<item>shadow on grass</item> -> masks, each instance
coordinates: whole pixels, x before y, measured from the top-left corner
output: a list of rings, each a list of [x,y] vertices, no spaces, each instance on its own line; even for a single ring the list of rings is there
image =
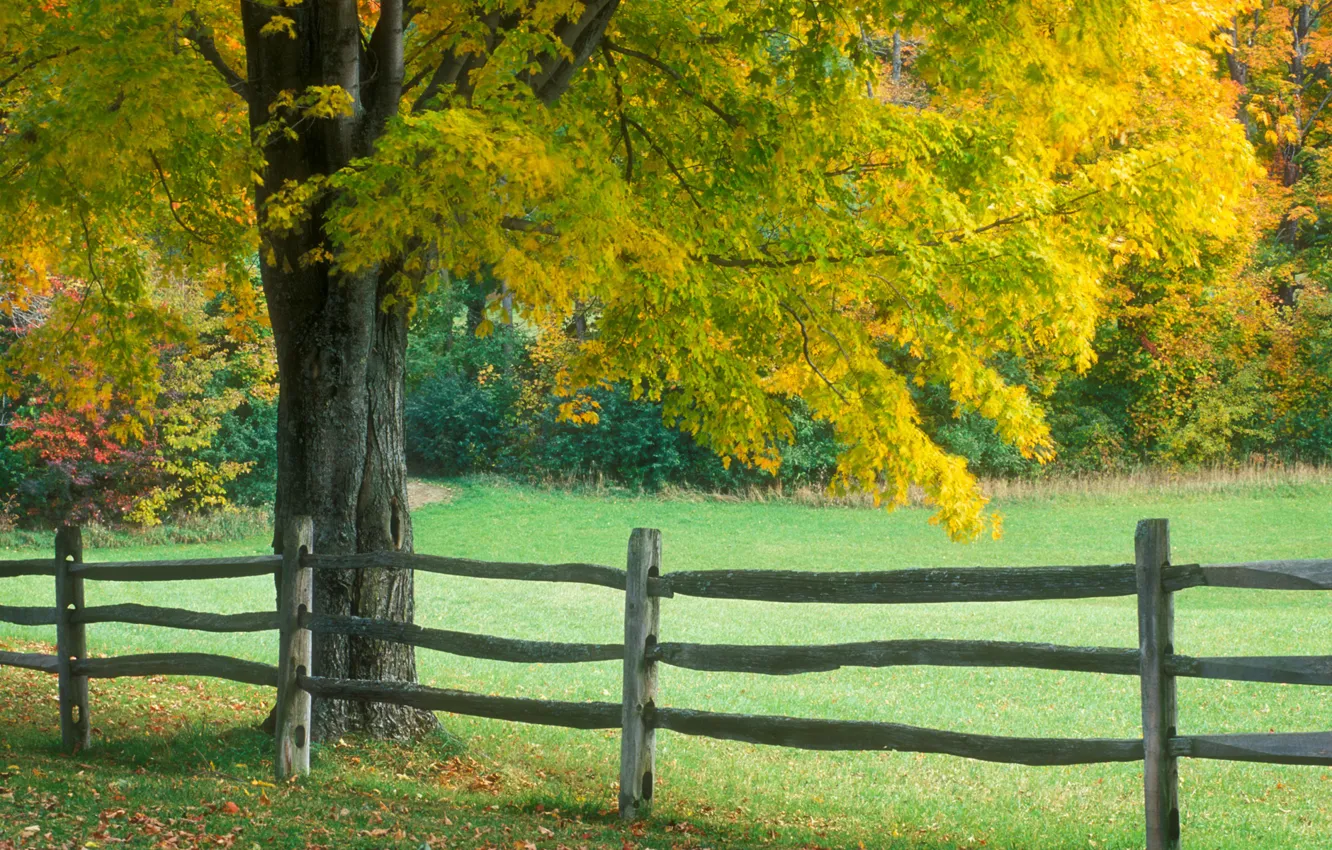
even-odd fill
[[[290,785],[273,783],[273,738],[259,730],[268,693],[243,686],[181,679],[122,680],[97,687],[92,702],[94,747],[70,756],[61,752],[52,677],[0,667],[0,843],[34,826],[51,839],[16,846],[234,847],[309,850],[316,848],[476,848],[480,850],[698,850],[722,848],[921,850],[1016,846],[992,835],[970,840],[933,826],[898,825],[899,835],[887,834],[874,823],[842,822],[795,812],[768,823],[740,808],[716,809],[697,801],[673,799],[641,822],[622,824],[615,810],[614,777],[593,773],[526,773],[528,765],[500,765],[452,733],[440,732],[408,746],[354,737],[314,746],[310,776]],[[522,736],[525,727],[513,726],[512,735]]]
[[[159,830],[166,830],[181,848],[231,842],[245,848],[422,848],[576,848],[625,850],[771,847],[777,850],[859,847],[875,850],[948,850],[961,846],[955,837],[878,835],[861,824],[831,831],[747,821],[741,812],[707,811],[686,821],[659,814],[635,823],[621,823],[602,785],[596,799],[585,796],[589,790],[556,782],[516,778],[469,756],[463,741],[445,733],[408,746],[352,738],[314,750],[311,776],[294,785],[272,785],[271,738],[251,726],[228,726],[204,717],[163,734],[137,734],[129,730],[99,736],[94,747],[70,756],[60,752],[58,730],[14,722],[0,713],[3,759],[18,770],[0,774],[0,839],[38,824],[56,846],[111,842],[123,846],[159,847]]]

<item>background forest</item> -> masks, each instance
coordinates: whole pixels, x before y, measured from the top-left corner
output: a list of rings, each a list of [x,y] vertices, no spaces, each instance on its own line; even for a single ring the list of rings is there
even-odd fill
[[[1194,268],[1166,271],[1128,249],[1115,267],[1095,340],[1096,362],[1080,374],[1034,358],[1009,358],[992,365],[1041,400],[1058,452],[1050,463],[1026,458],[997,435],[994,422],[959,409],[940,386],[917,387],[915,400],[929,435],[983,476],[1014,479],[1238,464],[1332,463],[1332,107],[1332,25],[1314,3],[1266,2],[1218,33],[1214,72],[1233,86],[1236,116],[1264,167],[1244,202],[1250,227],[1236,239],[1210,245]],[[634,397],[625,385],[609,384],[569,397],[558,394],[559,376],[576,345],[597,335],[598,304],[586,303],[562,324],[536,324],[514,309],[501,280],[480,274],[467,280],[441,276],[417,305],[409,355],[407,421],[409,454],[416,474],[446,476],[491,473],[538,481],[592,480],[646,491],[675,485],[725,491],[824,485],[840,451],[829,427],[798,406],[791,412],[796,431],[776,475],[724,461],[663,418],[661,405]],[[235,315],[262,315],[262,310],[236,311],[220,295],[173,312],[196,326],[158,329],[162,387],[147,421],[96,396],[53,403],[54,394],[27,374],[9,373],[0,400],[0,526],[45,525],[61,519],[144,526],[228,507],[271,505],[276,472],[276,371],[268,329],[257,321],[238,325]],[[933,92],[912,70],[916,59],[931,47],[928,33],[892,33],[872,40],[883,70],[872,96],[929,109]],[[77,290],[0,317],[0,352],[46,323],[78,324],[62,311],[79,309]],[[205,299],[195,284],[159,282],[157,298]],[[117,328],[91,325],[79,333],[115,335]],[[889,363],[907,353],[886,348],[879,355]]]

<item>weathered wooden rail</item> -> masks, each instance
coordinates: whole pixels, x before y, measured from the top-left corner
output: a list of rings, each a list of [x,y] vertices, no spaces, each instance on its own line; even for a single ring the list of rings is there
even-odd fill
[[[1146,832],[1148,850],[1180,846],[1177,759],[1196,758],[1298,765],[1332,765],[1332,732],[1189,736],[1177,733],[1176,678],[1183,677],[1332,686],[1332,656],[1188,657],[1173,652],[1173,594],[1196,587],[1332,591],[1332,560],[1278,561],[1211,565],[1172,565],[1166,520],[1144,520],[1137,526],[1134,563],[1121,565],[911,570],[819,573],[764,570],[683,571],[662,575],[660,532],[637,528],[630,537],[627,570],[592,564],[497,563],[405,553],[315,555],[311,521],[300,518],[284,531],[283,556],[168,561],[83,564],[79,529],[66,528],[57,533],[54,559],[0,561],[0,577],[43,576],[55,578],[55,608],[0,605],[0,620],[26,626],[56,626],[57,654],[0,652],[0,663],[58,675],[62,742],[70,750],[90,745],[87,678],[162,675],[207,676],[277,688],[276,774],[281,779],[308,772],[311,698],[328,698],[397,703],[427,710],[582,729],[621,728],[620,812],[625,818],[640,815],[652,801],[657,731],[815,750],[891,750],[948,754],[981,760],[1032,765],[1143,761]],[[1137,676],[1141,687],[1143,736],[1130,739],[1043,739],[970,734],[890,723],[731,714],[658,706],[657,667],[661,664],[708,671],[787,675],[860,667],[917,665],[1027,668]],[[789,603],[906,604],[1138,597],[1140,646],[1133,648],[1064,646],[1025,642],[919,639],[823,645],[715,645],[659,641],[660,599],[679,596]],[[521,640],[423,627],[408,623],[323,614],[313,610],[312,571],[372,568],[418,570],[474,578],[591,584],[625,592],[624,643],[600,644]],[[569,702],[485,695],[405,683],[321,677],[311,666],[312,634],[359,636],[464,656],[521,663],[574,663],[622,659],[621,701]],[[85,606],[83,582],[222,579],[275,574],[280,582],[277,611],[217,614],[137,604]],[[212,632],[279,631],[278,665],[198,653],[164,653],[88,659],[85,626],[108,621]]]

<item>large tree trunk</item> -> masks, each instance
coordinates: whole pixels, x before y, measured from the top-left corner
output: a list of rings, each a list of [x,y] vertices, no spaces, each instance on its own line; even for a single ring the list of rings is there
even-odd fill
[[[277,351],[280,389],[276,518],[279,530],[290,516],[313,517],[316,552],[334,554],[411,549],[413,541],[407,498],[403,422],[407,313],[400,299],[387,299],[396,269],[385,266],[346,274],[325,260],[337,249],[323,227],[331,197],[315,202],[306,220],[287,233],[265,232],[261,271]],[[260,218],[276,192],[340,170],[359,157],[368,157],[404,98],[403,26],[407,14],[405,0],[381,0],[370,37],[366,40],[357,0],[312,0],[297,5],[241,3],[248,73],[235,87],[246,99],[252,132],[264,142],[264,168],[255,199]],[[410,621],[413,615],[413,580],[410,572],[369,570],[318,573],[313,602],[319,612]],[[544,103],[554,103],[596,47],[620,0],[587,0],[553,30],[569,49],[568,55],[542,51],[520,77]],[[412,648],[340,636],[319,635],[314,640],[314,672],[323,676],[413,681],[417,675]],[[358,729],[383,737],[410,737],[435,725],[433,715],[402,707],[315,701],[313,736],[324,740]],[[468,93],[468,71],[486,63],[486,54],[444,52],[414,106],[428,109],[447,86],[464,98]],[[299,97],[316,87],[338,87],[352,98],[350,114],[315,118],[293,109],[270,111],[283,92]],[[489,15],[478,22],[490,29],[489,46],[504,39],[503,20]],[[289,132],[261,133],[273,120],[287,121]]]
[[[277,289],[292,282],[289,275],[265,275],[270,302],[288,305],[284,324],[300,313],[294,327],[275,328],[280,365],[278,526],[295,514],[315,517],[315,550],[326,554],[392,550],[412,551],[412,529],[407,499],[402,415],[405,369],[406,318],[404,309],[381,310],[382,288],[376,275],[352,277],[323,276],[319,308],[308,312],[293,311]],[[319,572],[315,578],[315,610],[324,613],[409,621],[413,618],[413,575],[409,572],[381,570]],[[332,635],[317,635],[314,644],[314,668],[318,675],[369,679],[415,681],[417,673],[411,647]],[[352,730],[369,731],[379,737],[412,737],[434,726],[429,714],[397,706],[317,701],[314,720],[315,738],[330,739]]]
[[[402,420],[407,322],[404,308],[381,309],[391,271],[378,269],[342,275],[324,262],[307,262],[313,251],[330,246],[322,225],[328,201],[313,208],[308,222],[293,232],[268,236],[261,271],[277,351],[279,380],[277,528],[293,516],[313,517],[316,552],[335,554],[412,548]],[[357,93],[360,31],[354,2],[277,8],[244,3],[251,123],[256,130],[271,118],[267,108],[279,91],[303,91],[312,85],[336,85]],[[350,116],[318,121],[294,139],[282,137],[266,146],[266,167],[256,200],[261,210],[276,188],[343,168],[352,158],[370,153],[374,132],[359,101]],[[378,570],[319,572],[315,578],[314,608],[324,613],[411,621],[413,610],[412,573]],[[416,673],[412,648],[332,635],[315,636],[313,670],[323,676],[415,681]],[[433,715],[398,706],[357,704],[316,700],[313,737],[331,739],[348,731],[365,730],[382,737],[409,737],[434,726]],[[259,31],[276,13],[294,18],[297,38],[263,34]]]

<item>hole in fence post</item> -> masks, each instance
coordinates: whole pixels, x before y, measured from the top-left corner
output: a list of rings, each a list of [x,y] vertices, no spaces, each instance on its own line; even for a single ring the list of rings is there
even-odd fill
[[[1173,841],[1178,841],[1181,835],[1180,818],[1180,813],[1178,808],[1172,808],[1169,814],[1168,830],[1169,838]]]
[[[295,730],[295,743],[298,748],[304,748],[306,741],[306,731],[304,725],[298,725]]]
[[[80,723],[81,717],[81,707],[76,703],[70,707],[70,714],[71,722],[76,725]]]
[[[653,772],[647,771],[643,776],[641,789],[642,797],[646,802],[650,802],[653,794]]]

